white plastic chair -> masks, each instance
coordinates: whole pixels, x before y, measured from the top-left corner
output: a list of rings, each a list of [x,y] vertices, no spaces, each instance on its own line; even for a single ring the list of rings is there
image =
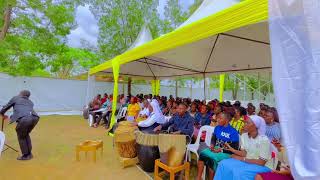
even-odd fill
[[[1,130],[0,133],[0,157],[4,146],[5,140],[5,135]]]
[[[195,153],[197,157],[197,162],[199,158],[199,156],[197,152],[199,147],[201,135],[205,130],[206,134],[205,142],[209,147],[211,144],[212,134],[213,134],[215,127],[210,126],[206,125],[207,126],[202,126],[199,131],[198,134],[196,141],[194,144],[191,144],[187,145],[187,155],[186,159],[189,161],[191,161],[191,152]]]
[[[124,117],[126,117],[127,109],[127,107],[123,107],[120,112],[119,112],[117,116],[116,120],[117,122],[119,118],[120,119]]]
[[[93,125],[93,115],[91,114],[89,114],[88,122],[90,127]]]

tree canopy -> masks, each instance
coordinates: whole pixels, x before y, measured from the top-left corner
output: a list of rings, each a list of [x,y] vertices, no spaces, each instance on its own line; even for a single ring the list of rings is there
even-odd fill
[[[168,0],[164,9],[164,18],[160,18],[158,10],[159,0],[130,0],[126,1],[120,0],[85,0],[81,1],[63,0],[0,0],[0,11],[3,16],[0,20],[0,71],[8,73],[12,75],[21,75],[28,76],[45,72],[56,77],[65,78],[80,72],[122,53],[133,43],[143,25],[148,25],[154,38],[171,31],[184,21],[190,15],[189,11],[184,12],[178,0]],[[75,19],[75,11],[78,5],[89,5],[91,11],[98,22],[99,31],[97,48],[93,47],[85,46],[78,48],[69,47],[67,43],[67,37],[73,29],[77,27]]]

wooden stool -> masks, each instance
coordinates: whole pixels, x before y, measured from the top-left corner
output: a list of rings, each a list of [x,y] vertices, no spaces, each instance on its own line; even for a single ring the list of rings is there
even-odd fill
[[[88,141],[83,142],[76,146],[76,160],[79,161],[80,161],[80,155],[79,155],[81,151],[84,151],[86,155],[87,158],[87,153],[88,151],[92,151],[93,153],[93,161],[96,162],[96,152],[100,147],[101,151],[101,156],[103,156],[103,144],[102,140],[96,141],[86,140]]]
[[[160,161],[160,159],[156,159],[158,160],[155,160],[155,164],[154,177],[155,180],[162,180],[162,177],[165,173],[165,171],[168,172],[169,172],[170,176],[170,180],[174,180],[175,178],[175,174],[178,172],[182,172],[180,171],[185,170],[185,180],[187,180],[189,179],[190,169],[190,164],[189,162],[185,162],[183,165],[175,167],[170,167]],[[159,167],[165,170],[164,172],[163,172],[159,174]]]

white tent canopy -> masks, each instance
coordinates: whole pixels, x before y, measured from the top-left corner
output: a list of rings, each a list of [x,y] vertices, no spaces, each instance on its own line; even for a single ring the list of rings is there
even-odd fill
[[[179,26],[179,28],[185,26],[201,19],[205,17],[209,16],[218,12],[222,10],[230,7],[234,5],[240,1],[238,0],[222,0],[224,1],[218,0],[204,0],[194,13],[183,23]]]
[[[181,76],[206,76],[210,74],[215,74],[227,72],[266,71],[271,71],[271,59],[269,41],[268,22],[262,22],[237,29],[229,32],[223,33],[173,49],[139,59],[135,61],[121,65],[120,71],[120,75],[125,75],[135,77],[140,77],[146,79],[166,79]],[[190,18],[178,28],[182,27],[227,8],[239,2],[239,0],[226,0],[222,1],[210,0],[205,0]],[[134,45],[140,45],[147,42],[150,32],[144,27],[138,37]],[[103,73],[112,73],[112,69],[106,69]]]

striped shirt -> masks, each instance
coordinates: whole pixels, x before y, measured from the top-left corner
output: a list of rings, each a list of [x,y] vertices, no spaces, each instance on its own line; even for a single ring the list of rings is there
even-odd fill
[[[229,124],[238,131],[239,134],[241,134],[241,132],[244,126],[244,121],[242,116],[240,119],[236,120],[233,118],[230,122]]]
[[[266,136],[270,139],[268,140],[272,140],[275,139],[280,141],[281,137],[281,135],[280,124],[276,122],[273,122],[275,123],[268,125],[267,123],[266,128]]]

